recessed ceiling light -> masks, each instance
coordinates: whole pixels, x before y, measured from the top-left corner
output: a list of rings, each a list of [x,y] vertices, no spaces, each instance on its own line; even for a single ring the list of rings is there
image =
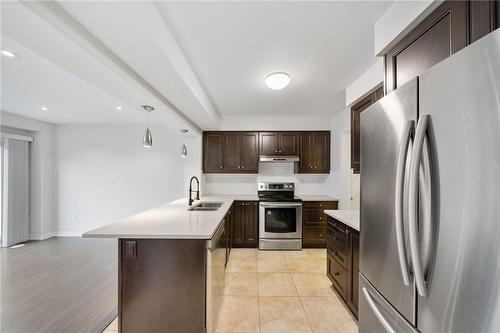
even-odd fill
[[[17,55],[12,52],[7,50],[1,49],[1,54],[7,57],[12,58],[16,57]]]
[[[275,90],[279,90],[285,88],[289,83],[291,79],[289,75],[287,73],[281,72],[273,72],[275,73],[271,73],[266,77],[265,82],[265,84],[271,89]]]
[[[41,109],[43,111],[48,111],[48,107],[42,106]]]
[[[122,109],[122,107],[120,106],[116,106],[116,110],[121,111]]]

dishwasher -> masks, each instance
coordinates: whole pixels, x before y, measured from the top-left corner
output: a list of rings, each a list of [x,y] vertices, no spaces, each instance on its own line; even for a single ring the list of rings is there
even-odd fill
[[[218,317],[222,303],[222,298],[225,282],[226,246],[227,248],[226,237],[225,220],[220,223],[220,225],[212,238],[213,239],[207,241],[207,246],[206,293],[206,328],[208,333],[215,332]]]

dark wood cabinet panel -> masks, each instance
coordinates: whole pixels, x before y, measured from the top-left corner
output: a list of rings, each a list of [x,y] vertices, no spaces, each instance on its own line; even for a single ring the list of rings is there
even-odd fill
[[[241,137],[239,133],[225,133],[224,136],[224,163],[223,162],[224,168],[224,172],[238,172],[240,168],[240,163],[241,141]]]
[[[298,169],[299,173],[305,173],[312,170],[312,160],[313,160],[311,147],[312,147],[312,132],[302,132],[298,134],[299,140],[299,156],[300,160],[298,164]]]
[[[205,278],[206,244],[204,240],[124,239],[120,239],[118,250],[119,264],[118,273],[119,295],[118,307],[119,331],[125,333],[142,332],[146,329],[151,332],[164,332],[166,327],[171,332],[205,332]],[[131,247],[134,251],[126,250]]]
[[[500,5],[498,0],[482,1],[464,1],[446,0],[401,40],[385,54],[385,62],[386,92],[390,92],[426,70],[470,44],[478,40],[499,27],[500,23]]]
[[[297,143],[297,133],[295,132],[281,132],[278,137],[279,139],[279,154],[284,155],[295,155],[298,153],[297,148],[298,144]]]
[[[258,202],[252,201],[236,201],[233,205],[233,243],[233,247],[257,247],[258,241]]]
[[[203,173],[258,173],[258,143],[259,141],[257,132],[203,132]]]
[[[260,148],[260,155],[274,155],[278,154],[279,148],[279,141],[278,132],[260,132],[259,134]]]
[[[239,247],[243,246],[245,242],[244,237],[244,215],[243,202],[233,202],[233,222],[232,239],[232,243],[233,247]]]
[[[219,173],[224,171],[223,168],[224,161],[223,160],[223,153],[225,142],[223,133],[217,132],[215,133],[211,132],[204,132],[203,137],[203,169],[204,173]]]
[[[260,150],[260,155],[297,155],[297,132],[259,132]]]
[[[341,222],[328,216],[327,227],[327,274],[332,282],[333,286],[342,297],[353,314],[357,317],[358,311],[359,289],[359,232]]]
[[[350,309],[357,318],[358,314],[359,290],[359,232],[354,230],[350,229],[348,233],[348,274],[347,295],[347,304]]]
[[[444,59],[463,48],[468,44],[468,28],[467,24],[468,12],[468,5],[467,1],[445,1],[390,50],[385,54],[386,76],[386,91],[390,92]]]
[[[376,90],[365,97],[359,101],[351,107],[351,167],[356,174],[360,172],[360,116],[362,112],[381,98],[383,97],[383,86],[379,86]]]
[[[258,151],[258,132],[245,132],[240,134],[240,149],[239,154],[240,158],[240,172],[248,172],[257,173],[258,171],[259,156]]]
[[[258,202],[244,202],[245,222],[245,242],[247,246],[257,247],[258,241]]]
[[[347,283],[347,272],[334,258],[327,254],[327,275],[331,280],[334,287],[337,291],[344,301],[346,301]]]
[[[338,201],[305,201],[303,204],[303,248],[326,248],[327,244],[327,216],[324,212],[325,209],[337,209]]]
[[[259,132],[218,131],[220,132],[203,132],[203,173],[259,173],[259,155],[299,155],[300,162],[295,165],[295,172],[304,173],[330,173],[330,131],[311,131],[298,133],[293,131]]]
[[[315,132],[313,135],[312,147],[313,153],[313,168],[315,172],[329,173],[330,169],[330,132]]]
[[[330,131],[316,131],[314,132],[299,132],[299,154],[300,160],[298,164],[298,173],[330,173]]]

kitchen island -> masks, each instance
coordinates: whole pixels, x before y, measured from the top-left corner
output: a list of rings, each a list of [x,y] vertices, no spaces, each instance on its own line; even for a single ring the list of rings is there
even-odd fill
[[[201,198],[201,202],[217,202],[221,204],[218,209],[210,211],[190,211],[187,200],[181,199],[168,203],[85,233],[82,237],[93,238],[118,238],[118,289],[118,297],[119,332],[213,332],[224,285],[224,266],[226,262],[228,238],[226,234],[225,218],[235,200],[242,201],[256,201],[258,196],[210,196]]]

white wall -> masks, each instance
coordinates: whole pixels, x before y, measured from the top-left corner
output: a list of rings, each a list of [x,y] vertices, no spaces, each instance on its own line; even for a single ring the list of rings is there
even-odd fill
[[[329,175],[321,175],[293,174],[293,163],[260,163],[259,170],[259,174],[251,174],[247,175],[241,174],[226,174],[216,175],[218,174],[203,175],[204,179],[203,194],[257,194],[257,182],[294,182],[296,186],[295,190],[296,194],[323,194],[325,195],[329,193],[328,182],[327,182]]]
[[[346,88],[346,106],[349,106],[355,103],[356,101],[375,90],[384,80],[384,65],[383,58],[378,58],[376,62],[366,71],[352,83]]]
[[[304,112],[305,115],[300,117],[287,115],[280,117],[224,117],[219,124],[219,130],[286,130],[329,130],[330,128],[329,124],[331,116],[329,115],[311,117],[307,115],[306,109]]]
[[[58,202],[57,215],[57,229],[60,235],[74,235],[118,220],[139,212],[184,196],[185,181],[184,170],[185,161],[179,156],[183,138],[180,132],[174,132],[162,126],[151,126],[153,137],[153,149],[147,149],[142,146],[142,138],[145,130],[143,125],[59,125],[57,129],[57,172],[58,176],[57,193]]]
[[[331,120],[332,146],[331,156],[332,156],[331,166],[332,164],[332,170],[330,174],[329,185],[330,195],[339,198],[339,209],[350,209],[350,187],[352,170],[350,164],[350,109],[347,108],[337,113]]]
[[[54,193],[54,181],[55,177],[53,164],[54,160],[54,141],[55,125],[49,123],[28,118],[2,111],[0,121],[1,125],[21,130],[28,131],[34,140],[30,145],[30,204],[31,208],[30,215],[30,239],[44,239],[54,235],[56,229],[54,209],[55,204]]]
[[[419,1],[395,1],[378,20],[375,24],[375,34],[374,38],[375,42],[375,55],[377,56],[382,55],[417,25],[443,2],[440,0],[421,0]]]
[[[183,187],[184,191],[184,195],[187,197],[189,195],[188,191],[189,187],[189,181],[192,176],[196,176],[200,181],[200,189],[203,185],[202,172],[202,137],[197,134],[193,136],[188,136],[183,139],[183,141],[186,145],[188,152],[187,158],[183,158],[184,168],[184,174],[185,174]],[[195,185],[193,180],[193,182],[193,188]]]

